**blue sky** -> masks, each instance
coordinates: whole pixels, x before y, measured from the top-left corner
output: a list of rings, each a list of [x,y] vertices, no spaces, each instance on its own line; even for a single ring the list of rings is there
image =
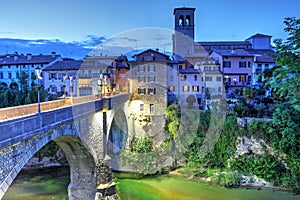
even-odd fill
[[[173,10],[176,7],[196,7],[195,18],[196,23],[195,32],[195,40],[202,41],[243,40],[256,33],[261,33],[273,36],[273,39],[277,38],[281,38],[285,39],[287,35],[283,31],[284,27],[283,22],[284,18],[293,16],[300,18],[300,0],[180,0],[153,0],[149,1],[137,0],[55,0],[48,1],[34,0],[17,0],[13,1],[7,0],[1,0],[0,27],[0,38],[27,39],[25,41],[43,39],[45,44],[49,39],[52,45],[56,42],[76,45],[83,43],[93,46],[97,42],[101,42],[103,38],[108,38],[133,29],[148,27],[156,27],[173,30],[174,23]],[[4,40],[0,40],[0,47],[2,51],[11,52],[18,50],[20,41],[15,43],[1,44]]]

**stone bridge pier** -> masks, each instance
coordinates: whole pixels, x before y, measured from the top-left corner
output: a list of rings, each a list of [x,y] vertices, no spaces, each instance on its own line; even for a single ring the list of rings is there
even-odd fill
[[[63,151],[70,167],[70,182],[68,188],[68,200],[87,200],[118,199],[111,172],[111,162],[107,154],[108,131],[115,129],[110,126],[116,123],[114,119],[116,115],[119,121],[121,116],[124,118],[120,120],[126,121],[126,111],[128,104],[126,98],[116,100],[113,96],[105,101],[99,100],[68,107],[63,108],[21,118],[3,121],[0,123],[0,199],[1,199],[17,175],[32,156],[50,141],[54,141]]]

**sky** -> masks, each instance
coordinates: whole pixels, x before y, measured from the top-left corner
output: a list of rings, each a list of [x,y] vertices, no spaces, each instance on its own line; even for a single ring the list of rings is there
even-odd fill
[[[293,17],[300,18],[300,0],[153,0],[149,1],[141,0],[53,0],[49,1],[33,0],[0,0],[1,4],[0,21],[0,54],[18,51],[26,53],[25,51],[43,51],[45,48],[51,52],[51,48],[66,56],[71,56],[75,54],[83,54],[87,52],[80,53],[79,47],[89,50],[107,39],[133,30],[147,28],[151,27],[172,30],[174,29],[174,21],[173,10],[177,7],[192,7],[196,8],[195,15],[195,41],[221,41],[244,40],[252,35],[259,33],[266,34],[274,37],[271,39],[281,38],[285,39],[287,35],[284,31],[284,26],[283,22],[285,17]]]

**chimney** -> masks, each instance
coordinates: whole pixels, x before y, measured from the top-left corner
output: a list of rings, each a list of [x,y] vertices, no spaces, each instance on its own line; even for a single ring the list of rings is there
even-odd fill
[[[52,56],[52,58],[55,58],[56,52],[52,51],[54,52],[51,52]]]
[[[28,53],[27,56],[27,60],[31,60],[32,58],[32,54]]]
[[[235,54],[236,53],[236,49],[234,47],[231,51],[231,54]]]
[[[18,52],[15,52],[14,57],[14,61],[18,60]]]
[[[156,48],[156,51],[159,52],[159,48]]]

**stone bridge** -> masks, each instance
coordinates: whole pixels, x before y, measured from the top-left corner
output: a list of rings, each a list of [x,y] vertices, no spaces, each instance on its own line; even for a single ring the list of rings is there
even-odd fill
[[[2,198],[9,187],[22,168],[34,154],[49,142],[53,141],[63,150],[70,167],[70,183],[68,187],[68,195],[69,199],[77,199],[81,200],[90,199],[102,199],[103,191],[113,200],[117,196],[114,190],[114,184],[111,178],[110,172],[109,161],[106,156],[107,151],[118,151],[126,146],[128,138],[128,107],[129,95],[123,94],[76,104],[41,112],[40,114],[33,114],[15,118],[0,121],[0,199]]]

